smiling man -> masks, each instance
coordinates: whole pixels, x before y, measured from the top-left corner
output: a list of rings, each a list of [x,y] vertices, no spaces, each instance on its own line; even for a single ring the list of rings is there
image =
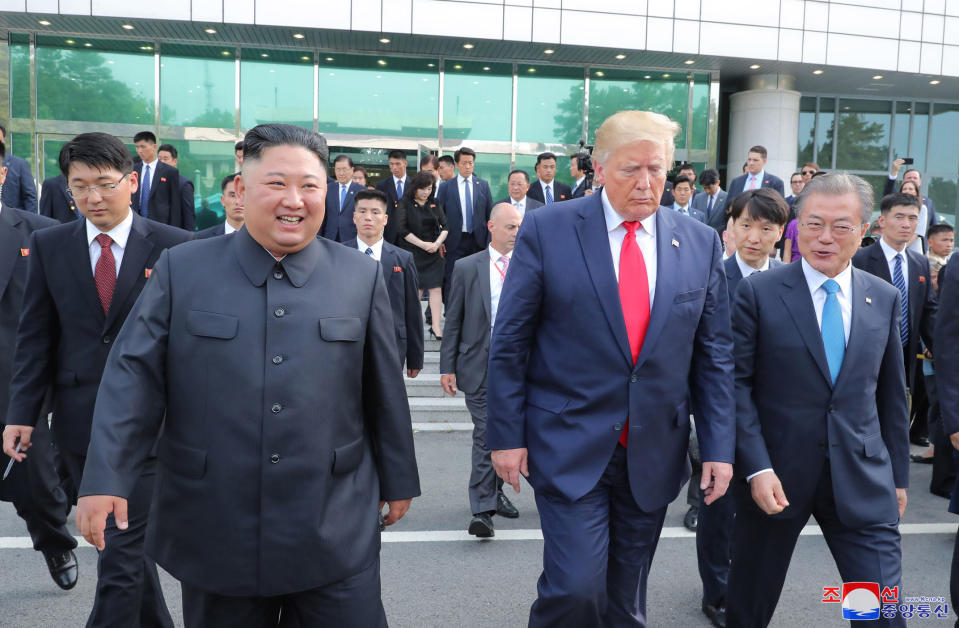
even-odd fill
[[[385,626],[386,620],[380,596],[379,557],[380,509],[388,501],[385,526],[400,520],[419,491],[409,410],[402,378],[397,377],[397,349],[382,268],[358,251],[316,236],[324,215],[328,151],[323,137],[291,124],[254,126],[244,137],[244,163],[236,188],[246,214],[245,227],[232,236],[196,241],[161,256],[110,357],[97,401],[88,460],[77,512],[78,527],[91,544],[104,547],[103,522],[111,512],[124,528],[131,482],[159,435],[159,466],[150,554],[181,583],[186,627],[277,626],[280,620],[302,626]]]

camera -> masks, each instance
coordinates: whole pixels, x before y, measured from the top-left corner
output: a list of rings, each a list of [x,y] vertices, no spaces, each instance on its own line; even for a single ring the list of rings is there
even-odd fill
[[[576,162],[577,168],[585,174],[585,189],[592,189],[595,171],[592,164],[591,155],[593,149],[593,145],[586,145],[584,141],[580,140],[579,144],[580,150],[577,154],[572,157]]]

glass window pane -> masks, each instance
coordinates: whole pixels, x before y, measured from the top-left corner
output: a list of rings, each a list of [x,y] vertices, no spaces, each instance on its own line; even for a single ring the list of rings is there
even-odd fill
[[[222,179],[235,171],[235,159],[232,142],[179,140],[170,142],[178,149],[178,169],[183,176],[192,180],[194,184],[195,228],[200,230],[225,220],[223,205],[220,201]]]
[[[850,170],[885,170],[888,165],[891,102],[887,101],[850,99],[841,99],[838,129],[837,160],[836,168]]]
[[[517,106],[517,142],[530,142],[575,144],[583,137],[583,109],[585,101],[585,82],[582,68],[556,68],[549,66],[530,66],[522,65],[518,67]]]
[[[802,164],[814,161],[816,97],[802,97],[800,101],[799,126],[798,136],[799,144],[797,170]]]
[[[710,88],[708,75],[696,75],[694,79],[693,94],[692,139],[692,150],[702,150],[707,149],[709,113],[709,94]]]
[[[169,46],[163,47],[160,68],[161,102],[161,124],[176,126],[190,126],[224,128],[233,128],[235,124],[235,63],[232,50],[224,48],[206,48],[191,46]]]
[[[475,175],[489,182],[493,202],[508,196],[507,185],[511,158],[510,154],[477,153],[474,170]]]
[[[444,140],[467,139],[509,141],[511,137],[512,99],[512,66],[507,64],[459,61],[450,60],[445,63],[444,96]]]
[[[893,159],[909,156],[909,134],[912,106],[912,102],[900,102],[896,102],[896,110],[894,116],[893,141]]]
[[[935,103],[930,137],[930,159],[928,171],[939,174],[953,175],[959,172],[959,151],[956,151],[956,139],[959,135],[959,104],[945,104]]]
[[[514,169],[524,170],[529,174],[531,182],[536,180],[537,176],[535,170],[536,155],[517,154],[515,158],[515,164]],[[574,182],[569,174],[570,160],[569,155],[562,155],[558,154],[555,180],[568,184],[572,187]]]
[[[954,177],[949,178],[943,177],[933,177],[929,180],[928,189],[928,196],[933,201],[937,214],[941,219],[945,218],[952,225],[956,226],[957,208],[959,205],[959,194],[957,194],[957,179]]]
[[[66,140],[44,140],[42,148],[42,164],[41,162],[42,171],[37,178],[41,177],[44,179],[56,176],[60,174],[59,164],[58,160],[60,149],[66,144]],[[135,151],[132,152],[135,156]]]
[[[10,113],[12,117],[28,118],[32,117],[30,109],[30,69],[28,36],[11,34],[9,50],[10,58]]]
[[[319,97],[319,131],[323,133],[435,138],[438,134],[438,96],[439,82],[438,61],[430,59],[412,59],[388,57],[335,55],[320,58],[318,83]]]
[[[313,129],[313,55],[294,52],[248,50],[244,49],[241,64],[241,127],[247,129],[262,123],[277,122],[292,124]]]
[[[910,148],[910,152],[915,161],[914,167],[921,172],[926,171],[926,156],[927,142],[929,127],[929,103],[915,103],[915,109],[913,119],[913,123],[912,142]]]
[[[32,173],[34,167],[33,165],[34,143],[32,134],[25,132],[16,132],[9,135],[8,153],[23,159],[28,163]],[[43,181],[39,177],[35,177],[39,181]],[[55,174],[59,174],[58,168]],[[34,172],[34,175],[39,174]]]
[[[835,98],[820,98],[819,103],[819,111],[816,134],[816,141],[818,149],[817,155],[818,165],[823,169],[834,169],[832,158],[835,116],[834,112],[835,102]]]
[[[589,138],[595,138],[595,132],[605,119],[621,110],[649,110],[666,115],[681,126],[681,130],[675,139],[676,148],[685,148],[686,126],[688,103],[688,86],[685,75],[673,75],[669,73],[652,72],[645,74],[619,70],[592,70],[590,86]]]
[[[36,50],[38,118],[43,119],[140,124],[152,126],[155,122],[154,109],[154,59],[151,45],[140,46],[135,42],[100,42],[68,39],[38,38]],[[80,42],[94,45],[72,50]]]
[[[869,183],[873,189],[874,197],[874,202],[873,206],[874,214],[874,219],[879,209],[881,198],[888,176],[884,174],[880,175],[872,175],[858,174],[857,176],[861,177]]]

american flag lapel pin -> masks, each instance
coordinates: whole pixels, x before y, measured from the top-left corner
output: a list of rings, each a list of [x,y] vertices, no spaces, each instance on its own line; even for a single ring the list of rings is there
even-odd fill
[[[872,302],[871,298],[866,296],[865,301],[867,304],[871,304]]]
[[[671,241],[672,246],[678,248],[679,246],[679,242],[674,237]]]

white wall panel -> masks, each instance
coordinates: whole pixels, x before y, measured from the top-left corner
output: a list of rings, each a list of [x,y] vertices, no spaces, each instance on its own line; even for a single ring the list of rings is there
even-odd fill
[[[805,4],[804,0],[781,0],[780,7],[780,27],[802,29],[804,20]]]
[[[942,67],[942,74],[948,76],[959,76],[959,46],[943,46]]]
[[[675,17],[678,19],[699,20],[701,12],[701,4],[700,0],[675,0]],[[711,0],[705,0],[708,2]]]
[[[413,0],[412,33],[419,34],[456,36],[467,38],[490,39],[502,39],[504,6],[498,5],[458,2],[452,2],[440,0]]]
[[[918,42],[902,41],[899,43],[898,70],[901,72],[919,72],[921,52],[921,46]]]
[[[780,29],[779,34],[779,42],[778,59],[783,61],[802,62],[803,58],[803,31],[794,29]]]
[[[959,17],[945,17],[945,32],[944,43],[954,45],[959,45]]]
[[[666,18],[657,18],[651,17],[647,19],[646,37],[647,35],[646,48],[652,51],[662,51],[671,52],[673,44],[673,20]]]
[[[82,15],[92,15],[92,4],[91,0],[60,0],[59,5],[59,11],[61,14]]]
[[[586,12],[563,11],[562,44],[586,45],[625,49],[643,49],[648,47],[646,36],[647,29],[646,22],[647,18],[638,16],[619,16],[612,20],[608,15]],[[534,12],[534,32],[538,25],[536,15]],[[671,24],[669,34],[671,39]]]
[[[562,0],[534,0],[533,4],[534,8],[547,8],[562,9]]]
[[[715,24],[708,27],[709,35],[701,40],[701,54],[711,54],[724,56],[741,57],[748,54],[751,58],[776,59],[778,46],[778,29],[754,26],[726,24]]]
[[[504,40],[521,41],[527,42],[532,40],[533,9],[531,7],[513,6],[507,5],[504,9]]]
[[[321,11],[313,0],[271,0],[267,1],[259,0],[256,4],[255,16],[257,25],[294,25],[302,27],[342,29],[349,29],[351,14],[350,0],[325,0]]]
[[[924,9],[923,9],[925,13],[942,14],[945,12],[945,0],[924,0]]]
[[[26,10],[30,12],[45,13],[59,13],[59,4],[57,0],[27,0]]]
[[[387,32],[412,33],[412,0],[389,0],[383,3],[382,18],[383,26],[383,30]]]
[[[562,12],[557,9],[539,9],[539,0],[533,9],[533,41],[548,43],[555,43],[560,42],[561,34],[561,25],[565,22],[566,14],[584,16],[593,14],[582,12]],[[574,20],[570,25],[568,31],[564,31],[564,35],[568,35],[585,39],[591,39],[602,33],[601,29],[591,33],[577,33]],[[603,22],[608,21],[608,16],[600,16],[602,20],[594,20]]]
[[[903,11],[922,12],[923,10],[923,0],[902,0],[902,4],[901,8]]]
[[[945,13],[948,15],[959,16],[959,0],[947,0],[946,4]]]
[[[805,32],[803,40],[803,62],[807,63],[824,64],[826,61],[827,33],[809,32]]]
[[[26,12],[26,0],[0,0],[0,10],[5,11]]]
[[[895,40],[889,40],[859,36],[834,34],[830,33],[828,37],[827,56],[826,62],[831,65],[837,65],[853,67],[896,70],[898,57]]]
[[[373,31],[378,32],[382,30],[388,30],[382,28],[381,15],[382,17],[382,4],[381,0],[351,0],[351,24],[353,30]]]
[[[678,19],[674,21],[673,32],[673,51],[680,53],[698,54],[700,47],[700,22],[689,20],[682,20]]]
[[[711,21],[727,23],[750,24],[764,26],[778,26],[780,15],[779,1],[775,0],[726,0],[720,1],[708,0],[702,4],[701,12],[703,21]]]
[[[805,2],[805,16],[804,29],[808,31],[826,31],[828,27],[829,7],[827,3],[823,2]]]
[[[900,31],[899,38],[904,40],[915,41],[920,41],[922,34],[922,14],[914,12],[901,12],[900,25]]]
[[[96,16],[110,16],[136,18],[176,20],[190,20],[190,0],[167,0],[162,3],[131,2],[127,0],[93,0],[92,7],[92,14]],[[28,7],[33,7],[33,0],[28,0]]]
[[[648,17],[663,17],[672,18],[674,14],[674,4],[673,0],[648,0]]]
[[[936,75],[941,73],[943,46],[938,44],[931,44],[923,43],[922,45],[919,72]]]
[[[878,37],[882,37],[895,39],[899,37],[899,26],[898,22],[900,15],[899,11],[866,7],[861,7],[835,3],[830,5],[829,14],[829,32]]]
[[[924,15],[923,24],[922,41],[933,43],[942,43],[943,37],[944,17],[940,15],[931,15],[927,13]]]
[[[647,15],[647,4],[646,0],[603,0],[601,3],[596,0],[563,0],[560,7],[564,10],[593,11],[608,13],[629,15]],[[540,7],[544,6],[542,2],[536,0],[535,6]],[[698,13],[695,18],[698,19]]]

